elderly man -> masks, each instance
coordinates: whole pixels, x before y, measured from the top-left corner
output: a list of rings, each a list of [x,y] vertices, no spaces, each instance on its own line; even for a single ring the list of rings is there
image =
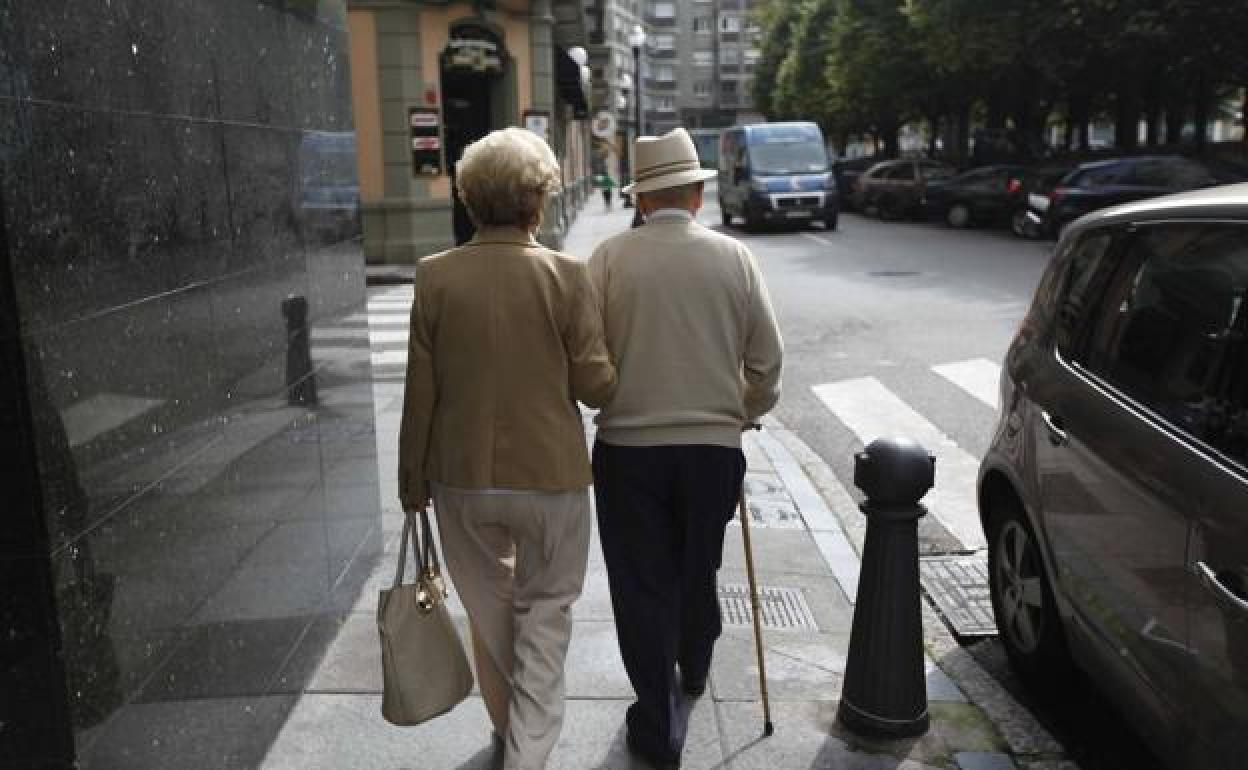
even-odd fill
[[[687,716],[681,693],[695,698],[705,691],[714,643],[721,631],[716,585],[726,525],[732,518],[744,478],[745,462],[740,446],[742,428],[771,409],[778,399],[783,347],[762,276],[748,248],[695,222],[702,201],[704,181],[716,172],[701,170],[692,140],[682,128],[661,137],[641,137],[636,144],[636,182],[624,191],[634,193],[647,223],[603,242],[590,259],[590,270],[604,318],[607,346],[618,370],[618,387],[597,418],[598,434],[592,457],[598,518],[622,658],[637,696],[627,715],[629,749],[659,768],[679,767]]]

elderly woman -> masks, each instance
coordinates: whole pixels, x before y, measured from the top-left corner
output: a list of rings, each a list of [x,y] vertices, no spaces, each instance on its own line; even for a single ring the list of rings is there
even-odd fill
[[[497,736],[502,740],[504,768],[542,768],[559,735],[563,716],[563,667],[571,629],[570,606],[579,596],[585,576],[590,530],[590,470],[582,421],[575,400],[601,407],[615,390],[616,372],[608,357],[586,267],[580,260],[542,247],[533,239],[549,196],[560,187],[560,168],[544,140],[524,129],[510,128],[493,132],[467,147],[456,167],[458,192],[478,231],[465,245],[421,260],[417,266],[399,458],[400,494],[404,507],[412,511],[433,498],[446,565],[468,613],[480,689]]]

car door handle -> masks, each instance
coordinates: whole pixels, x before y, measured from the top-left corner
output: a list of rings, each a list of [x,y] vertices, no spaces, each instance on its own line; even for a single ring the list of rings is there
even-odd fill
[[[1041,410],[1041,417],[1048,431],[1050,443],[1056,446],[1065,446],[1068,442],[1068,435],[1062,426],[1062,422],[1061,418],[1050,414],[1046,411]]]
[[[1248,602],[1224,583],[1218,576],[1216,572],[1203,561],[1197,561],[1195,567],[1203,585],[1214,594],[1218,604],[1225,609],[1236,611],[1248,614]]]

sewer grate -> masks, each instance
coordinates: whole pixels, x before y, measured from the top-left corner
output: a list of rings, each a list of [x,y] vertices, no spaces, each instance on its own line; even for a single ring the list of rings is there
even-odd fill
[[[819,630],[809,606],[801,589],[775,586],[758,586],[763,628],[774,630],[794,630],[815,631]],[[752,625],[751,601],[748,586],[740,584],[722,584],[718,587],[722,621],[725,626],[748,627]]]
[[[986,551],[970,555],[956,555],[927,556],[920,559],[920,577],[925,590],[958,636],[991,636],[997,633],[990,595]]]

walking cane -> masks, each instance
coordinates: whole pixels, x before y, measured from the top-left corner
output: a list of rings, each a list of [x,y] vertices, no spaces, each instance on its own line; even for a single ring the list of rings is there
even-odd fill
[[[753,626],[760,680],[760,688],[763,706],[764,726],[764,736],[771,736],[775,731],[771,720],[763,644],[762,639],[760,605],[754,568],[749,525],[749,515],[743,482],[739,499],[739,507],[751,604]],[[747,429],[760,430],[762,425],[756,423],[747,424]]]

